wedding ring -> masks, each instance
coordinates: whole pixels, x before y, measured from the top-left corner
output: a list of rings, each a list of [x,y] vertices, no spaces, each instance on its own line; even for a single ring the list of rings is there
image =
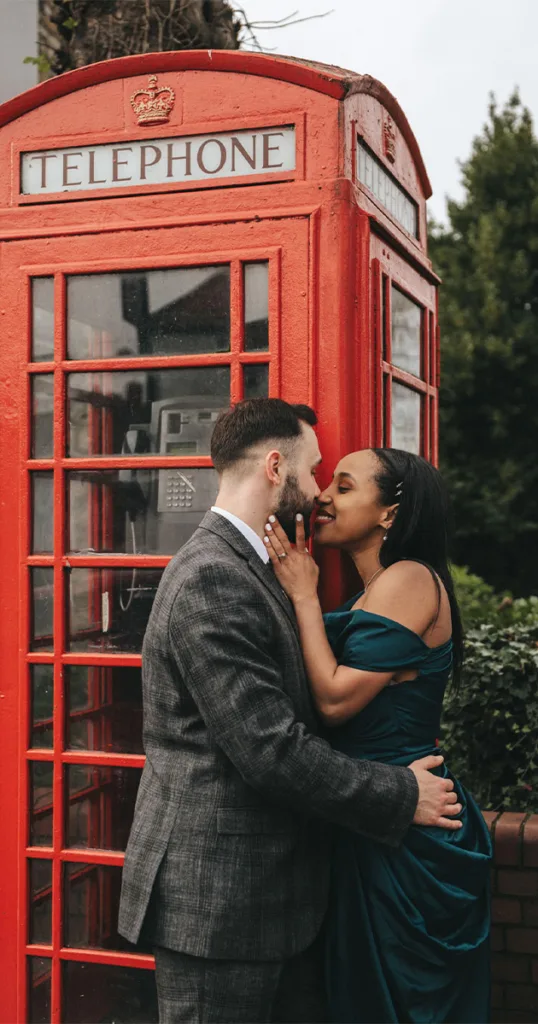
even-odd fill
[[[287,557],[287,554],[285,553],[281,553],[276,556],[280,559],[283,559]]]

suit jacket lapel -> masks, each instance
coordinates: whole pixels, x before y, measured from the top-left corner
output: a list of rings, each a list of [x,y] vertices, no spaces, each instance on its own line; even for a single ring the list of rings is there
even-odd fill
[[[298,637],[298,629],[292,604],[275,577],[273,570],[270,563],[264,563],[247,539],[242,535],[230,521],[219,515],[210,511],[205,516],[201,523],[199,528],[215,533],[227,541],[241,556],[247,560],[249,567],[269,590],[285,612]]]
[[[292,604],[285,592],[280,585],[274,574],[274,572],[270,563],[264,563],[254,550],[249,562],[249,567],[266,586],[279,603],[285,612],[293,626],[296,633],[298,636],[298,628],[296,618]]]

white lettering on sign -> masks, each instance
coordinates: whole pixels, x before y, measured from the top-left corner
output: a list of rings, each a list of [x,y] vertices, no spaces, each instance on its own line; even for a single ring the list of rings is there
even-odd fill
[[[368,188],[396,221],[411,235],[418,237],[418,212],[416,203],[410,198],[358,137],[357,142],[357,176],[359,181]]]
[[[282,173],[295,170],[295,128],[290,126],[195,136],[132,141],[128,143],[105,144],[23,153],[21,159],[21,191],[24,196],[178,182],[184,183],[207,180]]]

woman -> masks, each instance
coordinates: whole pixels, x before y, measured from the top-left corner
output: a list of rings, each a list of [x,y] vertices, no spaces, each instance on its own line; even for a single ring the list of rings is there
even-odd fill
[[[317,594],[318,568],[305,549],[303,524],[299,517],[295,550],[276,520],[272,516],[265,540],[277,576],[294,604],[307,668],[315,700],[333,746],[351,756],[404,765],[436,751],[444,691],[450,676],[458,683],[462,664],[462,627],[447,560],[447,506],[440,474],[424,459],[392,448],[359,451],[341,459],[330,486],[319,496],[315,538],[319,545],[338,548],[351,555],[365,588],[335,612],[322,616]],[[332,1020],[342,1024],[410,1022],[425,1024],[482,1024],[489,1020],[489,873],[491,850],[487,828],[472,797],[455,781],[464,826],[458,831],[412,826],[401,848],[393,849],[342,830],[336,836],[327,943],[328,989]]]

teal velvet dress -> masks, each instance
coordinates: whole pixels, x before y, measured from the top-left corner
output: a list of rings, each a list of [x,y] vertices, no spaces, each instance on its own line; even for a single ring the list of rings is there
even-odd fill
[[[344,830],[337,831],[333,861],[331,898],[327,924],[327,980],[331,1020],[343,1024],[399,1024],[485,1024],[489,1019],[489,878],[491,851],[489,834],[479,810],[469,793],[454,779],[458,797],[463,806],[461,831],[453,831],[412,825],[400,847],[392,848]],[[451,671],[452,641],[431,649],[416,633],[387,618],[352,608],[357,596],[340,609],[324,617],[328,638],[339,663],[357,669],[384,672],[410,669],[419,671],[416,680],[386,686],[365,709],[341,726],[326,732],[332,746],[352,757],[405,766],[419,758],[439,752],[436,748],[444,692]],[[444,764],[438,773],[452,777]]]

